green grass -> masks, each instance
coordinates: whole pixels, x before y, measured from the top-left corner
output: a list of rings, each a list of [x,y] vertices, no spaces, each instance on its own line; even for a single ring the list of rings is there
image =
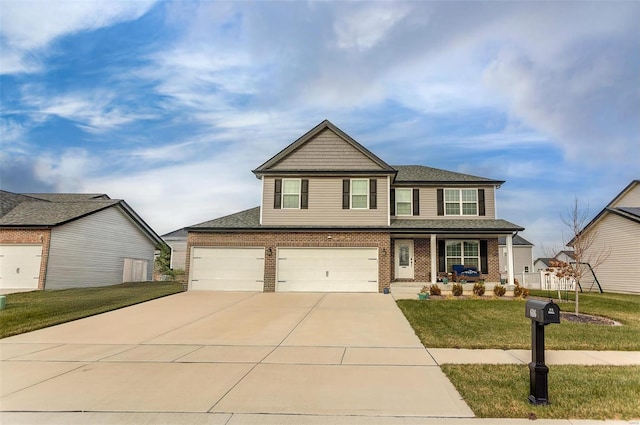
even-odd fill
[[[423,344],[431,348],[475,348],[530,349],[530,335],[531,321],[524,316],[525,300],[515,299],[455,299],[422,301],[414,300],[398,300],[397,303]],[[560,350],[609,350],[640,351],[640,296],[619,294],[585,294],[580,295],[580,313],[599,315],[621,322],[623,326],[613,326],[578,324],[565,321],[557,325],[546,326],[546,348]],[[574,310],[574,302],[559,302],[561,310],[570,312]],[[533,291],[538,295],[545,296],[546,292]]]
[[[442,369],[477,416],[495,418],[528,418],[531,412],[539,418],[562,419],[604,419],[627,420],[640,419],[640,366],[579,366],[557,365],[551,366],[548,377],[548,393],[550,404],[546,406],[532,406],[527,400],[529,393],[529,370],[527,365],[443,365]]]
[[[183,290],[182,284],[174,282],[137,282],[110,286],[91,288],[78,288],[61,290],[37,291],[10,294],[6,296],[6,308],[0,311],[0,338],[11,336],[82,318],[177,293]]]

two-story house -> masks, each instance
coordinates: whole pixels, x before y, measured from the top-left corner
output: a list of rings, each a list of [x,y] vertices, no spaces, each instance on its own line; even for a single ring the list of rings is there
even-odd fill
[[[262,183],[262,199],[259,207],[188,227],[188,258],[189,288],[195,290],[238,290],[275,292],[381,292],[399,282],[435,282],[452,270],[454,264],[477,267],[486,282],[500,282],[498,238],[505,237],[508,260],[513,261],[512,235],[524,228],[496,217],[495,192],[503,181],[463,174],[418,165],[390,166],[326,119],[252,172]],[[513,264],[508,279],[513,282]]]

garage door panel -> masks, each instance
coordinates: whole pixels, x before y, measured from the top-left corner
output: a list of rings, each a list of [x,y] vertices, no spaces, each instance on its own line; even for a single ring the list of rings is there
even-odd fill
[[[377,248],[280,248],[278,252],[277,275],[277,291],[282,292],[378,292],[378,271]]]
[[[0,245],[0,288],[5,289],[37,289],[40,275],[40,267],[42,259],[42,245]]]
[[[192,251],[192,263],[190,289],[195,290],[247,291],[263,291],[264,265],[264,248],[215,247],[194,247]]]

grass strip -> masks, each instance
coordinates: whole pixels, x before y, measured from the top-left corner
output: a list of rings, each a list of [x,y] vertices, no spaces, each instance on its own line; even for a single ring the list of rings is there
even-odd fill
[[[460,348],[483,349],[487,348],[510,349],[530,349],[530,320],[524,317],[525,300],[517,299],[462,299],[421,301],[415,300],[397,300],[398,305],[425,347],[434,348]],[[546,348],[558,350],[605,350],[640,351],[640,296],[619,294],[580,294],[580,312],[587,314],[600,315],[620,322],[624,326],[612,326],[572,323],[565,321],[557,325],[549,325],[546,329]],[[573,311],[574,306],[573,302],[561,302],[559,307],[564,311]]]
[[[11,336],[98,314],[180,292],[183,290],[182,284],[175,282],[136,282],[116,285],[91,288],[78,288],[59,290],[36,291],[10,294],[6,295],[6,308],[0,311],[0,338]]]
[[[445,364],[442,369],[476,415],[485,418],[534,418],[531,414],[540,419],[590,419],[631,420],[640,418],[640,366],[591,366],[555,365],[550,367],[548,389],[550,404],[545,406],[533,406],[527,400],[529,393],[529,369],[527,365],[461,365]]]

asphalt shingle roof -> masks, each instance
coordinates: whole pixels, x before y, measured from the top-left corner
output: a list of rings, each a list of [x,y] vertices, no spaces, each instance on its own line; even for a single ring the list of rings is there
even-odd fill
[[[441,231],[451,231],[456,230],[484,232],[489,231],[510,231],[523,230],[521,227],[501,219],[416,219],[402,219],[392,220],[391,226],[298,226],[268,226],[260,225],[260,207],[254,208],[191,226],[187,230],[205,230],[227,229],[232,230],[236,229],[255,230],[304,229],[323,229],[355,228],[389,230],[405,230],[428,231],[434,230]]]
[[[66,202],[74,202],[94,200],[106,200],[110,199],[106,194],[94,193],[84,194],[86,193],[27,193],[25,195],[30,197],[57,203]]]
[[[513,245],[527,246],[529,245],[533,246],[534,245],[519,235],[515,235],[512,240]],[[499,241],[499,245],[506,245],[506,237],[501,237],[497,240]]]
[[[45,201],[23,202],[15,207],[0,219],[0,226],[52,226],[61,224],[114,205],[120,203],[120,200],[91,200],[93,201],[71,202],[51,202]]]
[[[395,183],[414,183],[418,182],[425,183],[484,183],[501,184],[505,182],[497,180],[465,174],[450,171],[419,165],[393,165],[392,167],[398,171],[395,179]]]

